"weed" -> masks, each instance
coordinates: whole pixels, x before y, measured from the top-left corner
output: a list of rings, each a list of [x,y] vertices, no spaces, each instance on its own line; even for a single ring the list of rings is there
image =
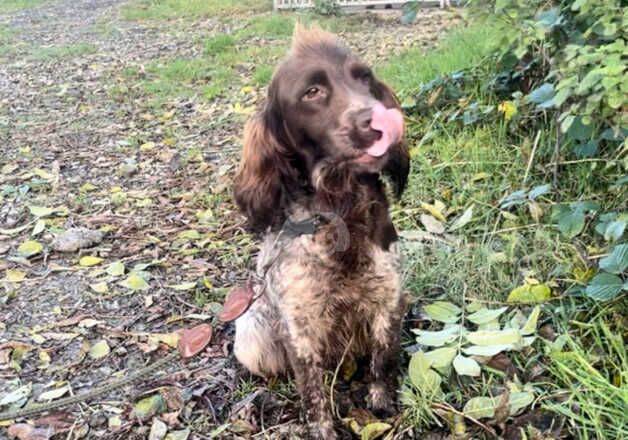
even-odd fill
[[[269,65],[262,65],[257,67],[256,68],[254,74],[254,80],[259,86],[264,86],[269,84],[272,77],[273,71],[273,67]]]

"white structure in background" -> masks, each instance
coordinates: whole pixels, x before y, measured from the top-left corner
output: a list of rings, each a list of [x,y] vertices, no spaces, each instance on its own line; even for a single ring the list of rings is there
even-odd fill
[[[343,9],[356,9],[379,8],[400,8],[410,0],[338,0],[334,1]],[[286,9],[304,9],[314,7],[314,0],[273,0],[275,10]],[[418,0],[426,6],[434,6],[438,5],[442,8],[451,6],[451,0],[436,0],[430,1],[422,0]]]

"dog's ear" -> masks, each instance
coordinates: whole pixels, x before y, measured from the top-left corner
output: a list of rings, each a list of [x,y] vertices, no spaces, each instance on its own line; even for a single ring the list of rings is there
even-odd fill
[[[235,179],[234,196],[237,204],[248,220],[248,227],[254,231],[261,232],[270,226],[280,224],[283,220],[289,190],[293,189],[297,182],[296,171],[290,164],[289,153],[288,149],[279,142],[272,128],[272,117],[267,108],[259,112],[248,121],[244,131],[243,152],[239,170]]]
[[[410,168],[410,155],[404,139],[400,143],[391,147],[389,151],[389,158],[382,172],[391,179],[395,196],[398,200],[406,188],[408,176]],[[375,96],[388,108],[398,108],[401,112],[401,107],[398,99],[390,87],[378,80],[376,84],[377,92],[381,96]]]

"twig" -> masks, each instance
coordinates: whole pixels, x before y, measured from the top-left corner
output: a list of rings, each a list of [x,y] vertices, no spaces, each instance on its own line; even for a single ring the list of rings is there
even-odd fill
[[[541,132],[541,130],[539,130],[536,135],[534,142],[532,151],[527,165],[522,184],[522,186],[525,185],[529,175],[534,158],[536,153],[540,138]]]
[[[345,358],[353,342],[354,334],[352,334],[351,338],[347,344],[340,360],[336,367],[330,388],[330,401],[331,411],[336,414],[339,419],[340,415],[336,409],[334,402],[334,392],[336,380],[341,366],[343,365]]]
[[[491,428],[473,417],[469,416],[447,404],[436,403],[432,403],[432,406],[438,409],[449,411],[461,416],[475,424],[485,430],[491,437],[495,438],[499,438],[495,431]]]
[[[481,234],[476,234],[472,235],[472,237],[476,237],[481,235],[484,236],[490,235],[494,235],[506,232],[510,232],[520,230],[528,229],[536,227],[542,227],[549,226],[541,223],[533,223],[527,225],[496,230],[490,232],[486,232]]]

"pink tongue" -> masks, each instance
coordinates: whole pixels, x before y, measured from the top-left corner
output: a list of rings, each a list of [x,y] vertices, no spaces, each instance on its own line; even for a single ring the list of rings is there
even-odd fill
[[[404,128],[404,124],[403,117],[400,111],[394,108],[390,109],[385,108],[380,102],[373,107],[372,113],[371,128],[382,132],[382,137],[366,150],[367,154],[374,157],[378,157],[382,156],[388,151],[389,147],[401,141]]]

